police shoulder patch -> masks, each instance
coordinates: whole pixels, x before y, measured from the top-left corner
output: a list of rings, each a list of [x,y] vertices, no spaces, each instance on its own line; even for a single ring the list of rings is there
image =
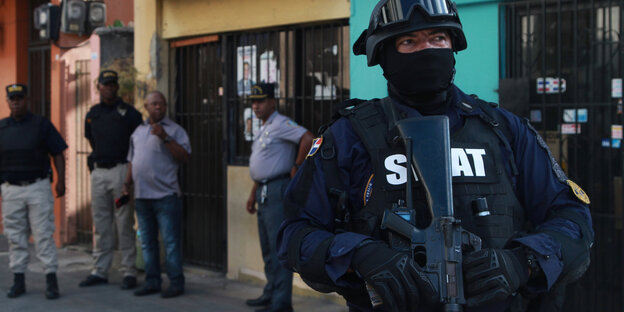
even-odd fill
[[[299,127],[299,126],[296,122],[292,120],[289,120],[285,123],[288,123],[286,124],[292,127]]]
[[[566,180],[567,183],[576,197],[582,202],[586,204],[590,204],[590,200],[587,194],[582,190],[580,186],[579,186],[574,182],[570,180]]]
[[[318,138],[315,138],[313,142],[310,150],[306,157],[306,158],[314,156],[317,153],[321,146],[323,141],[323,137],[322,136]]]

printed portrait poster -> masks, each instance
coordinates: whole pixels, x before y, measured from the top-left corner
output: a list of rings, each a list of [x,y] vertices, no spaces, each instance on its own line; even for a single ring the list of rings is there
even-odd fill
[[[251,108],[245,108],[243,113],[244,125],[244,137],[246,141],[253,141],[254,136],[257,134],[261,126],[261,122],[256,116],[253,112]]]
[[[255,45],[250,46],[241,46],[237,48],[237,92],[239,96],[246,96],[250,94],[251,86],[257,82],[253,79],[256,77],[256,50],[257,50]]]

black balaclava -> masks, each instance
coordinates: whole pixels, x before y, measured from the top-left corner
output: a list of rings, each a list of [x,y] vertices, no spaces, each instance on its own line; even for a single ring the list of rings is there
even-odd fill
[[[388,91],[391,97],[397,98],[406,104],[415,108],[424,115],[439,114],[445,112],[448,105],[448,91],[454,78],[455,71],[454,67],[455,61],[452,49],[438,48],[432,48],[410,53],[399,53],[394,44],[385,44],[380,62],[385,77],[388,81]]]

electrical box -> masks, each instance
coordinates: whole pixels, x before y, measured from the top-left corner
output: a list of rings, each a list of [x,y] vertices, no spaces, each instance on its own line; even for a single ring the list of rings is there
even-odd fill
[[[59,35],[61,8],[58,6],[48,3],[38,6],[34,11],[34,28],[39,30],[39,35],[40,39],[47,40],[57,40]]]
[[[88,8],[87,29],[90,34],[95,28],[105,26],[106,24],[106,4],[102,1],[89,1],[88,4]]]
[[[80,0],[64,0],[62,6],[61,27],[61,31],[65,33],[72,33],[81,35],[86,33],[87,5],[86,1]]]

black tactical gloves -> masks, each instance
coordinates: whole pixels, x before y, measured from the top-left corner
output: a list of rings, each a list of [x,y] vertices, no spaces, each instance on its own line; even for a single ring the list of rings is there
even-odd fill
[[[383,300],[384,311],[418,311],[421,298],[429,303],[435,302],[439,299],[435,288],[419,267],[407,254],[396,251],[390,248],[384,242],[366,242],[356,250],[352,259],[352,267],[377,293]]]
[[[484,249],[469,254],[464,257],[463,264],[463,268],[465,292],[468,306],[477,306],[498,301],[502,301],[518,290],[518,288],[526,284],[529,278],[527,257],[522,247],[511,249]]]

